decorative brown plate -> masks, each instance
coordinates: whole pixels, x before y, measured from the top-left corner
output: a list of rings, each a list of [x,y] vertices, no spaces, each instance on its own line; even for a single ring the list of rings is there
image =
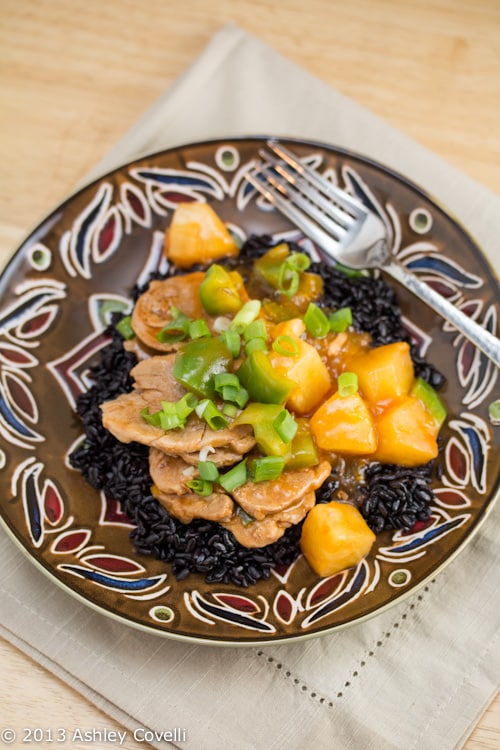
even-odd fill
[[[448,378],[443,394],[450,416],[442,432],[441,472],[430,520],[408,532],[380,533],[370,556],[357,567],[327,579],[318,580],[301,557],[290,567],[274,571],[269,579],[246,588],[225,584],[209,585],[197,574],[178,583],[167,564],[136,553],[130,539],[131,523],[116,502],[91,488],[67,460],[83,431],[74,411],[76,397],[89,386],[89,368],[106,339],[103,333],[112,311],[128,309],[131,287],[165,265],[161,240],[177,201],[208,200],[241,240],[250,234],[281,234],[315,248],[254,193],[244,174],[255,165],[263,139],[249,138],[192,144],[137,160],[94,182],[68,199],[32,233],[6,268],[0,282],[0,437],[0,515],[5,527],[27,555],[59,585],[99,611],[152,633],[198,642],[232,645],[286,641],[324,634],[372,616],[414,591],[446,565],[474,534],[493,503],[500,475],[500,436],[488,420],[488,406],[493,397],[499,370],[405,289],[397,289],[408,330],[426,356]],[[365,158],[326,145],[284,140],[312,165],[370,202],[386,221],[394,251],[400,260],[493,333],[497,326],[498,282],[477,246],[459,224],[422,191],[397,174]]]

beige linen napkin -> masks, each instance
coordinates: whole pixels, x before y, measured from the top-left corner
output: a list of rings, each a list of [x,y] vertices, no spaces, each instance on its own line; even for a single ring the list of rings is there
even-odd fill
[[[419,593],[372,620],[326,637],[287,645],[239,649],[188,645],[139,632],[83,606],[43,576],[1,532],[0,563],[4,572],[0,588],[0,633],[132,730],[142,726],[160,732],[176,726],[186,729],[186,741],[173,744],[198,750],[302,750],[310,747],[319,750],[445,750],[460,747],[496,689],[500,670],[498,636],[500,629],[499,585],[497,548],[500,537],[500,514],[497,506],[464,552]],[[228,25],[217,34],[200,57],[93,171],[93,177],[138,155],[195,140],[227,136],[269,134],[317,139],[364,153],[398,170],[431,192],[466,225],[496,265],[499,261],[500,199],[378,119],[236,27]],[[165,748],[169,743],[158,741],[156,747]]]

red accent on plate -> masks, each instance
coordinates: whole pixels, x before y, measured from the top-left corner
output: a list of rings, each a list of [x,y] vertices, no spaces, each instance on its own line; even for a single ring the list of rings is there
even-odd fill
[[[33,365],[34,361],[32,357],[27,355],[21,350],[8,347],[0,346],[0,353],[1,357],[7,361],[19,366],[28,365]]]
[[[103,253],[109,248],[113,241],[115,236],[116,228],[116,218],[112,213],[106,222],[99,235],[98,246],[99,253]]]
[[[428,520],[422,521],[416,521],[413,527],[407,532],[403,531],[401,533],[401,537],[411,536],[422,531],[427,528],[431,526],[435,519],[431,516]]]
[[[465,480],[467,473],[467,459],[464,450],[455,442],[450,444],[449,455],[450,466],[456,476],[461,480]]]
[[[339,574],[332,577],[328,578],[320,585],[316,589],[311,599],[310,604],[314,605],[323,599],[327,598],[338,586],[342,578],[342,574]]]
[[[476,357],[476,349],[472,343],[465,341],[462,346],[459,357],[460,361],[460,366],[462,371],[464,375],[467,375],[471,369],[475,361]]]
[[[64,503],[59,493],[55,487],[51,482],[47,482],[44,492],[43,499],[43,504],[46,517],[50,524],[53,525],[57,524],[62,518],[64,510]]]
[[[427,280],[428,285],[430,286],[442,296],[446,298],[452,297],[456,295],[456,289],[452,285],[445,282],[441,280],[432,278]]]
[[[194,202],[197,200],[193,197],[183,193],[172,191],[161,191],[160,194],[164,200],[174,203],[181,203]]]
[[[217,594],[216,597],[220,602],[234,609],[245,612],[257,612],[259,609],[255,602],[245,597],[231,594]]]
[[[275,604],[276,610],[282,620],[288,623],[291,619],[293,614],[293,606],[291,601],[288,595],[281,591],[277,595]]]
[[[37,332],[45,330],[53,315],[52,311],[43,311],[23,323],[20,330],[23,335],[32,335]]]
[[[54,552],[69,552],[78,550],[87,540],[89,536],[89,532],[85,530],[79,530],[81,531],[76,531],[63,535],[55,545],[54,548]]]
[[[146,219],[146,213],[143,205],[137,194],[133,191],[129,189],[125,191],[125,199],[135,216],[142,220]]]
[[[106,495],[105,500],[104,521],[108,523],[122,523],[133,524],[129,518],[122,510],[119,501]]]
[[[31,394],[21,382],[13,378],[6,372],[5,383],[8,389],[11,400],[17,406],[20,411],[30,419],[34,421],[36,415],[35,406]]]
[[[143,570],[141,566],[131,560],[105,555],[93,555],[85,557],[85,562],[98,569],[116,573],[136,573]]]
[[[455,505],[461,507],[464,505],[464,497],[459,493],[453,490],[445,490],[439,490],[439,498],[442,502],[448,506],[453,506]]]

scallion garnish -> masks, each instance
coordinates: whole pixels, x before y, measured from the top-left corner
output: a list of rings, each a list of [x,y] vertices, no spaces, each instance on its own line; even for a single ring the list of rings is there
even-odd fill
[[[253,339],[267,339],[267,329],[264,320],[260,319],[256,319],[249,324],[243,331],[243,336],[246,343]]]
[[[315,304],[311,302],[309,304],[303,319],[308,333],[315,338],[323,338],[330,331],[330,324],[328,319],[324,312]]]
[[[220,394],[225,386],[232,386],[236,388],[240,388],[240,384],[238,376],[233,373],[226,372],[222,373],[217,373],[214,378],[214,389]]]
[[[204,480],[200,478],[196,478],[186,482],[186,486],[190,489],[196,494],[203,496],[209,496],[213,491],[213,486],[211,482]]]
[[[230,329],[241,333],[251,323],[256,319],[259,314],[261,307],[261,301],[256,299],[254,300],[250,300],[244,304],[234,317]]]
[[[254,338],[250,340],[245,344],[245,352],[247,356],[254,351],[267,351],[267,344],[265,338]]]
[[[234,330],[229,329],[221,331],[221,339],[226,346],[229,350],[235,360],[240,354],[241,342],[240,334]]]
[[[358,378],[356,373],[352,372],[344,372],[339,375],[338,380],[338,392],[341,397],[346,397],[355,394],[358,390]]]
[[[222,413],[218,409],[214,402],[209,399],[205,399],[198,403],[195,410],[198,416],[206,421],[210,428],[214,430],[219,430],[229,426],[229,419]]]
[[[285,356],[294,357],[298,355],[299,351],[299,343],[290,336],[284,334],[278,336],[275,340],[272,345],[273,350],[280,354]]]
[[[300,273],[308,269],[311,261],[308,256],[303,253],[295,253],[289,255],[280,266],[278,274],[278,290],[289,296],[293,296],[298,290],[300,282]]]
[[[207,460],[208,461],[199,461],[197,465],[199,475],[202,480],[212,482],[216,482],[219,476],[219,472],[217,467],[215,463]]]
[[[335,332],[343,332],[347,330],[352,323],[352,312],[350,307],[343,307],[328,316],[330,331]]]
[[[257,482],[273,480],[280,476],[285,466],[285,459],[280,456],[265,456],[267,457],[258,458],[253,460],[250,467],[250,475],[253,482]]]
[[[176,307],[172,307],[170,310],[170,315],[172,316],[172,320],[168,323],[157,333],[156,338],[162,343],[174,343],[182,340],[188,337],[189,333],[190,319],[181,311]]]
[[[241,387],[237,388],[233,386],[227,385],[229,386],[224,386],[221,392],[221,395],[224,401],[232,403],[239,407],[241,410],[246,405],[249,399],[249,395],[246,389]]]
[[[135,334],[131,324],[131,315],[123,317],[116,325],[116,328],[121,335],[125,340],[129,340],[133,338]]]
[[[208,337],[211,335],[210,330],[205,320],[201,319],[195,319],[197,320],[190,321],[188,327],[188,334],[191,339],[196,339]]]
[[[219,483],[226,492],[230,492],[246,483],[248,477],[247,470],[246,459],[237,464],[224,474],[219,474]]]
[[[288,443],[292,441],[298,429],[298,425],[291,413],[287,410],[283,408],[274,419],[273,424],[274,429],[284,443]]]

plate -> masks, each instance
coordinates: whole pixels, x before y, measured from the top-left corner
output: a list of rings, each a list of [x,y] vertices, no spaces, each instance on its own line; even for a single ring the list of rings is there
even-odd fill
[[[207,200],[241,241],[250,234],[274,234],[297,240],[314,252],[310,242],[264,202],[245,181],[244,173],[255,165],[263,139],[251,138],[197,143],[162,152],[130,163],[85,187],[60,206],[26,240],[4,272],[0,284],[1,450],[0,498],[2,524],[34,563],[67,591],[107,615],[152,633],[200,643],[239,645],[290,641],[325,634],[375,615],[419,588],[442,569],[472,537],[491,508],[499,481],[499,435],[487,419],[498,372],[490,362],[406,290],[397,288],[407,328],[425,356],[446,375],[445,398],[450,416],[443,430],[439,480],[434,480],[435,499],[430,520],[408,532],[380,533],[370,556],[357,567],[330,578],[317,579],[302,558],[253,586],[209,585],[198,574],[177,582],[167,564],[136,553],[129,537],[132,526],[118,503],[90,487],[67,460],[83,431],[74,411],[76,397],[90,385],[89,368],[106,340],[104,330],[113,311],[128,309],[131,287],[165,264],[162,248],[163,234],[178,201]],[[363,157],[322,144],[284,140],[312,165],[369,201],[383,217],[389,229],[394,251],[402,262],[484,326],[495,332],[499,289],[490,267],[471,237],[435,201],[403,177]]]

